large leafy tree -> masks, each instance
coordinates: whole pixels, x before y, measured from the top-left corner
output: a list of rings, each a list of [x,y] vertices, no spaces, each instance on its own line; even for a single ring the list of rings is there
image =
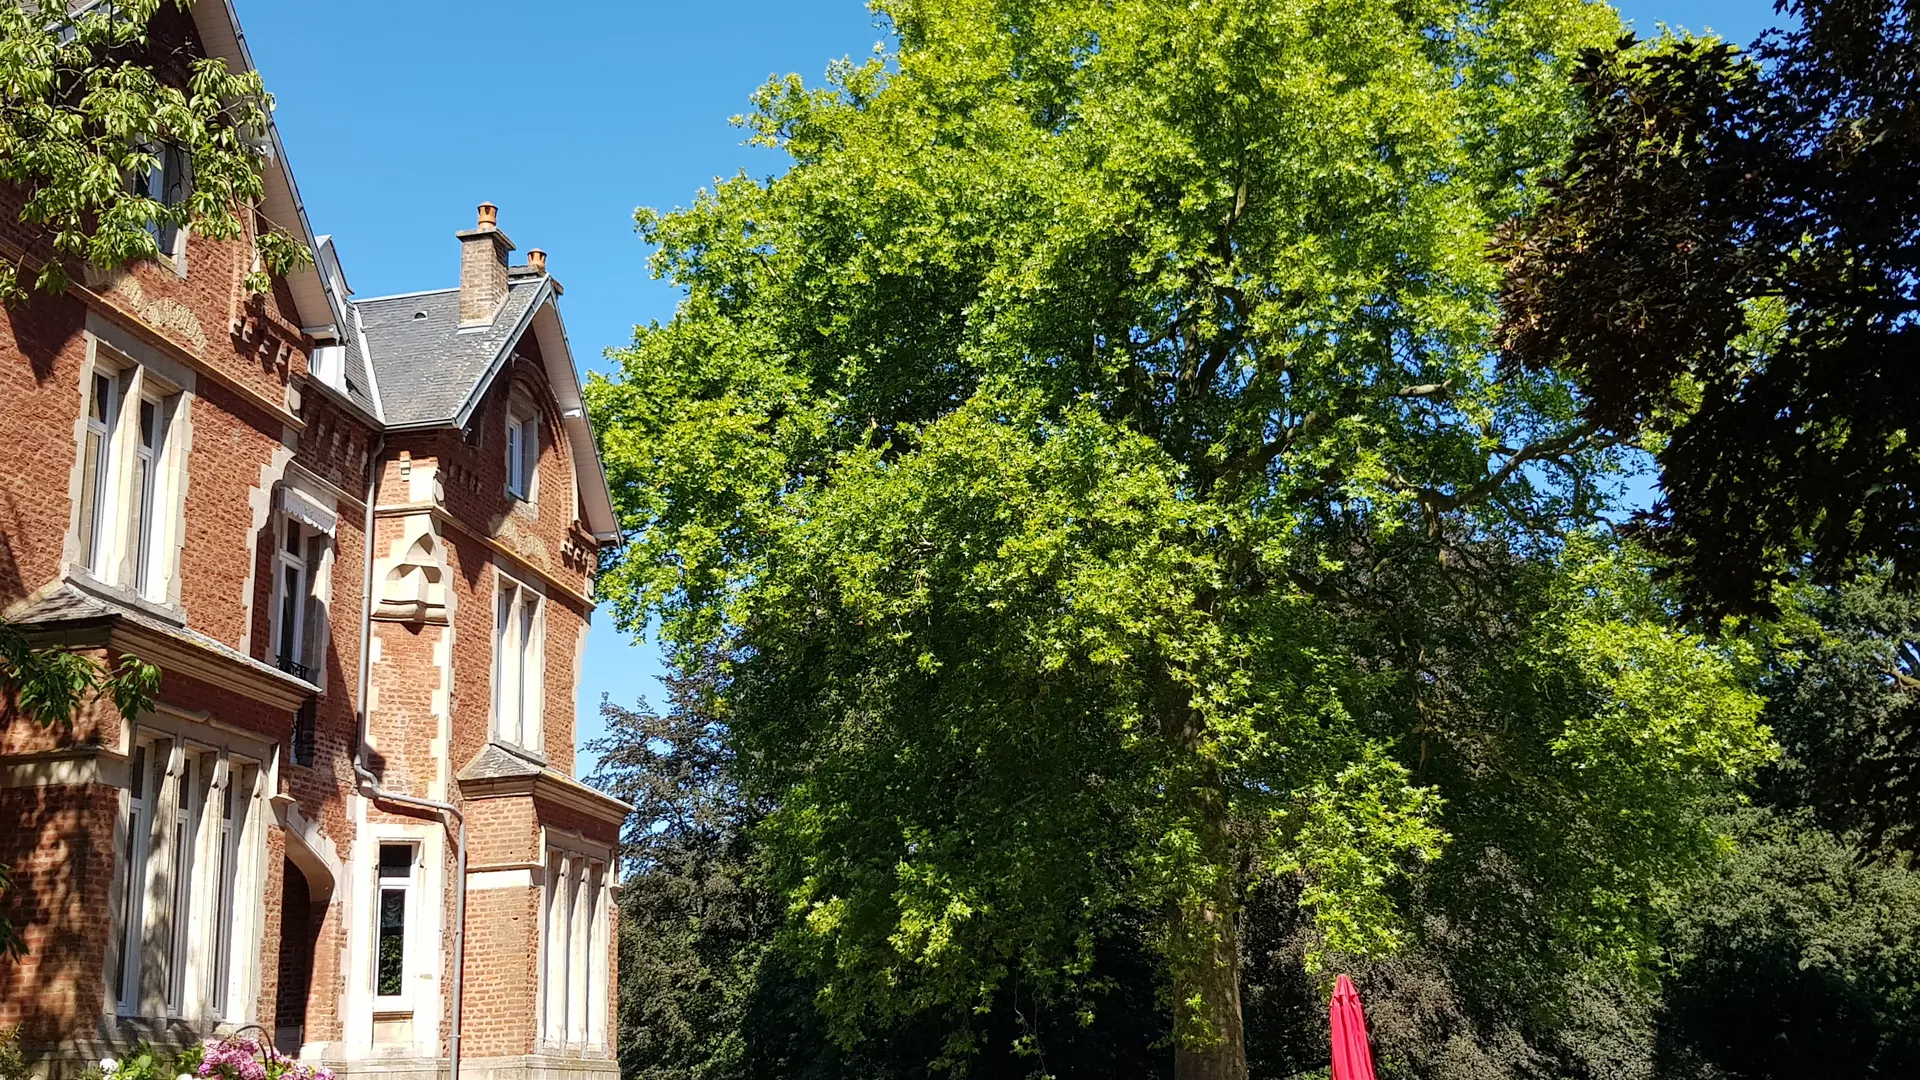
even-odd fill
[[[1549,200],[1509,238],[1504,341],[1510,360],[1533,370],[1556,367],[1579,378],[1591,420],[1610,432],[1647,435],[1660,456],[1662,495],[1654,534],[1679,571],[1692,606],[1708,615],[1771,613],[1776,585],[1803,573],[1829,585],[1847,580],[1864,559],[1888,559],[1908,579],[1920,571],[1920,440],[1913,435],[1911,403],[1920,393],[1920,291],[1920,37],[1911,0],[1788,0],[1780,6],[1799,27],[1763,38],[1753,56],[1712,40],[1631,41],[1587,55],[1578,74],[1593,120]]]
[[[782,80],[763,89],[746,124],[794,165],[773,181],[730,180],[672,215],[641,214],[661,272],[688,290],[673,322],[645,329],[590,395],[632,542],[602,581],[630,625],[655,614],[681,650],[723,654],[727,735],[747,790],[772,808],[757,832],[788,913],[787,949],[818,982],[817,1002],[844,1041],[909,1016],[968,1016],[1004,986],[1069,1000],[1092,978],[1105,929],[1138,912],[1165,967],[1180,1077],[1245,1077],[1238,924],[1247,889],[1277,877],[1292,882],[1317,934],[1306,963],[1396,948],[1409,872],[1455,866],[1440,887],[1548,885],[1529,924],[1568,955],[1636,966],[1663,881],[1708,853],[1696,800],[1765,758],[1766,741],[1727,655],[1673,631],[1633,557],[1579,531],[1604,508],[1611,445],[1550,371],[1497,379],[1487,347],[1500,277],[1485,246],[1567,148],[1578,119],[1570,57],[1618,32],[1610,10],[1569,0],[1499,3],[881,2],[898,47],[863,66],[837,65],[824,89]],[[952,1024],[947,1057],[964,1060],[973,1028]],[[1524,855],[1525,876],[1503,876],[1501,851]]]
[[[0,3],[0,179],[23,194],[18,217],[39,238],[32,247],[0,262],[0,300],[24,299],[23,271],[40,290],[64,289],[72,267],[84,263],[106,271],[157,253],[162,226],[191,227],[203,235],[232,240],[251,231],[263,267],[249,278],[255,291],[265,291],[267,271],[283,274],[311,259],[311,253],[280,224],[248,221],[263,196],[261,168],[270,150],[266,134],[272,103],[257,72],[231,72],[219,59],[172,54],[152,47],[151,29],[157,17],[185,19],[192,0],[118,0],[68,4]],[[190,180],[177,197],[158,198],[135,180],[152,172],[168,152],[191,163]]]

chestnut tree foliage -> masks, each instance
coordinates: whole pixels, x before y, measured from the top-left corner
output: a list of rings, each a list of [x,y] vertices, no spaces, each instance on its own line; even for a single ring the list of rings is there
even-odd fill
[[[272,103],[257,72],[231,72],[221,59],[164,54],[150,47],[149,27],[167,8],[186,13],[192,0],[128,0],[68,4],[0,3],[0,180],[24,193],[19,217],[40,240],[32,249],[0,256],[0,298],[11,304],[25,298],[24,272],[34,288],[59,292],[80,263],[107,270],[159,253],[157,238],[165,227],[190,227],[203,235],[230,240],[244,235],[263,193],[261,170],[269,150],[267,131]],[[248,279],[255,292],[267,289],[267,273],[283,274],[311,260],[311,253],[280,224],[253,228],[261,268]],[[151,173],[168,152],[189,163],[189,181],[176,197],[156,199],[137,179]]]
[[[656,617],[689,666],[717,656],[713,700],[737,783],[766,813],[753,828],[765,880],[784,906],[782,952],[813,981],[815,1003],[844,1044],[912,1018],[943,1017],[945,1063],[964,1064],[1002,987],[1055,1003],[1091,1000],[1108,934],[1137,918],[1162,968],[1178,1077],[1245,1077],[1239,918],[1250,893],[1282,882],[1313,932],[1300,969],[1407,947],[1409,896],[1429,889],[1487,917],[1525,909],[1526,948],[1558,965],[1645,974],[1661,907],[1720,844],[1702,806],[1771,757],[1738,648],[1677,632],[1640,556],[1598,527],[1614,485],[1614,442],[1552,369],[1500,377],[1489,346],[1502,274],[1487,245],[1565,154],[1580,120],[1572,59],[1619,32],[1610,9],[1573,0],[968,2],[881,0],[893,43],[866,64],[838,63],[823,86],[770,82],[742,123],[792,162],[778,178],[726,180],[681,211],[639,214],[659,272],[686,291],[673,321],[644,328],[588,392],[630,540],[600,582],[628,627]]]
[[[1593,120],[1547,200],[1508,238],[1503,344],[1511,362],[1530,371],[1560,369],[1580,381],[1589,419],[1606,432],[1645,436],[1660,457],[1662,498],[1652,535],[1673,564],[1691,607],[1709,616],[1775,613],[1775,588],[1800,575],[1836,585],[1873,560],[1888,560],[1909,581],[1920,571],[1920,442],[1913,430],[1911,404],[1920,394],[1920,124],[1920,9],[1910,0],[1786,0],[1781,10],[1800,25],[1765,36],[1751,55],[1714,40],[1666,39],[1642,45],[1628,39],[1585,56],[1576,75]]]

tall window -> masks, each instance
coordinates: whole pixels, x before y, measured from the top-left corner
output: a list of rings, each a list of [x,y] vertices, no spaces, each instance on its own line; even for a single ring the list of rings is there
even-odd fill
[[[133,554],[133,583],[136,590],[144,594],[149,590],[151,580],[156,576],[154,535],[159,462],[164,440],[162,421],[163,404],[158,397],[143,395],[139,402],[137,442],[134,448],[132,477],[130,481],[131,511],[128,538]]]
[[[607,928],[605,922],[606,863],[578,853],[554,850],[548,853],[543,922],[543,962],[541,972],[541,1038],[550,1049],[599,1049],[605,1047],[606,966]]]
[[[273,597],[270,630],[274,662],[284,671],[318,686],[326,654],[327,636],[321,599],[338,514],[303,492],[290,481],[279,489],[273,572]]]
[[[144,148],[156,158],[155,167],[133,177],[132,190],[134,194],[154,201],[169,209],[175,209],[187,203],[191,192],[192,172],[190,155],[181,148],[171,145],[158,145]],[[160,257],[173,261],[178,255],[181,227],[177,222],[156,220],[148,223],[148,232],[153,237]]]
[[[542,705],[544,698],[544,599],[532,589],[501,575],[496,602],[496,639],[494,685],[495,738],[537,752],[542,746]]]
[[[531,500],[533,491],[534,478],[539,452],[539,433],[537,419],[531,411],[516,405],[509,413],[506,440],[507,490],[510,496],[522,500]]]
[[[171,865],[172,905],[167,933],[165,962],[168,979],[165,1001],[168,1015],[177,1017],[185,1014],[187,966],[194,896],[194,865],[205,795],[199,784],[201,755],[187,752],[183,758],[176,788],[177,800],[174,816]]]
[[[404,1000],[408,929],[414,906],[417,845],[401,843],[379,845],[377,921],[374,977],[376,997],[394,1005]]]
[[[137,1013],[141,994],[141,976],[145,918],[144,902],[151,873],[149,862],[154,821],[154,809],[165,781],[170,744],[167,740],[137,742],[132,755],[125,822],[126,833],[121,847],[122,909],[115,953],[118,963],[118,976],[115,982],[117,1010],[124,1014]]]
[[[303,524],[289,517],[283,519],[280,549],[276,558],[276,659],[280,669],[310,682],[316,677],[317,628],[315,624],[315,577],[321,561],[323,538]]]
[[[161,593],[169,570],[168,509],[177,486],[171,472],[171,434],[182,398],[178,391],[101,347],[89,385],[85,430],[80,451],[81,479],[78,512],[78,539],[83,566],[97,579],[133,589],[149,599],[165,599]]]
[[[236,894],[244,807],[252,800],[258,769],[229,762],[217,787],[220,815],[215,835],[214,924],[210,940],[211,1002],[216,1015],[229,1019]]]
[[[118,1013],[125,1015],[231,1019],[235,940],[242,940],[237,898],[242,895],[243,844],[253,813],[258,766],[171,738],[136,737],[131,764],[120,856],[121,889],[112,984]]]

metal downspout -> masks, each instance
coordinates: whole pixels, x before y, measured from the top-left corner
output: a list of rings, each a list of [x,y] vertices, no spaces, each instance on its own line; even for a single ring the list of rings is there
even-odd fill
[[[363,580],[358,686],[356,705],[357,729],[353,757],[354,772],[374,799],[436,812],[457,824],[450,1032],[449,1036],[450,1064],[449,1080],[459,1080],[461,1068],[466,885],[467,881],[467,823],[461,810],[452,804],[389,791],[364,764],[368,717],[366,704],[370,683],[370,647],[375,560],[374,534],[375,506],[386,438],[382,434],[371,459],[363,535],[366,552]]]

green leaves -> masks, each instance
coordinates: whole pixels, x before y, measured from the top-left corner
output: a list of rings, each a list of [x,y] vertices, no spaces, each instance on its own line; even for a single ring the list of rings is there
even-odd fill
[[[109,697],[122,715],[130,718],[151,707],[161,677],[157,667],[124,656],[113,667],[106,667],[92,657],[60,647],[33,648],[17,628],[0,622],[0,687],[10,693],[14,707],[43,726],[70,726],[81,707],[97,697]]]
[[[104,270],[161,254],[157,240],[167,229],[190,227],[202,235],[227,240],[253,233],[264,269],[280,275],[311,261],[311,254],[279,224],[257,219],[272,101],[256,72],[232,73],[220,59],[157,55],[150,47],[150,26],[169,19],[177,31],[190,5],[184,0],[135,0],[89,7],[81,15],[50,19],[33,5],[7,5],[0,13],[0,179],[27,192],[19,220],[40,230],[42,242],[10,264],[0,266],[0,297],[11,303],[26,299],[20,273],[38,264],[31,288],[57,292],[66,286],[71,266],[83,262]],[[188,164],[190,180],[158,200],[135,185],[170,153]]]
[[[34,648],[17,628],[0,621],[0,692],[6,695],[13,710],[45,727],[62,726],[70,731],[75,717],[82,707],[99,697],[110,697],[121,714],[129,719],[150,708],[159,686],[160,672],[156,667],[123,655],[111,669],[92,657],[60,647]],[[0,913],[0,956],[19,955],[25,946],[4,913]],[[0,900],[11,886],[10,868],[0,863]]]
[[[736,177],[675,212],[638,215],[658,272],[687,290],[673,322],[644,328],[588,394],[631,543],[601,577],[601,591],[630,628],[653,619],[687,659],[722,654],[726,732],[746,788],[772,808],[756,835],[791,907],[785,950],[821,981],[820,1004],[845,1041],[904,1016],[965,1015],[1011,983],[1070,998],[1109,927],[1143,911],[1172,978],[1180,1031],[1221,1033],[1222,933],[1248,888],[1284,876],[1314,918],[1323,952],[1382,953],[1410,939],[1409,897],[1471,878],[1497,854],[1513,873],[1474,898],[1492,912],[1538,897],[1529,947],[1581,961],[1604,953],[1644,959],[1649,923],[1624,917],[1712,847],[1698,802],[1764,762],[1767,742],[1728,656],[1670,628],[1640,564],[1609,541],[1582,538],[1604,509],[1621,463],[1553,372],[1498,377],[1488,343],[1500,270],[1484,257],[1498,223],[1528,205],[1578,126],[1572,57],[1618,31],[1608,9],[1559,0],[1510,3],[901,3],[882,5],[898,36],[884,62],[834,68],[822,89],[789,78],[764,88],[745,126],[795,163],[765,184]]]

